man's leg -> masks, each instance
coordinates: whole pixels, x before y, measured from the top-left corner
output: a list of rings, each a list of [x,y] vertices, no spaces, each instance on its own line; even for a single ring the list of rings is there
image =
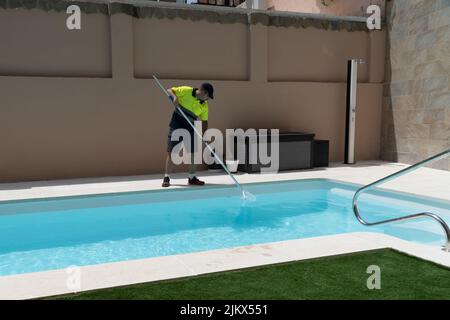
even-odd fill
[[[170,185],[170,175],[172,172],[172,167],[171,152],[173,148],[173,143],[171,140],[171,138],[173,130],[172,128],[169,128],[169,132],[167,142],[167,153],[165,167],[165,175],[163,180],[162,187],[169,187]]]
[[[170,152],[167,153],[165,168],[165,174],[164,179],[162,185],[162,187],[169,187],[170,185],[170,175],[172,171],[172,163],[170,155]]]
[[[189,178],[191,178],[195,177],[196,171],[196,166],[194,157],[194,153],[192,151],[191,154],[191,161],[189,169]]]
[[[195,176],[196,174],[195,154],[195,149],[193,145],[191,145],[191,154],[190,152],[191,157],[191,161],[189,171],[189,175],[188,184],[191,185],[200,185],[200,186],[205,184],[205,182],[201,181]],[[192,140],[192,144],[194,143]],[[202,150],[201,147],[200,150]]]
[[[172,171],[173,164],[171,160],[171,154],[169,151],[167,154],[165,168],[165,176],[171,176],[169,175],[173,172]]]

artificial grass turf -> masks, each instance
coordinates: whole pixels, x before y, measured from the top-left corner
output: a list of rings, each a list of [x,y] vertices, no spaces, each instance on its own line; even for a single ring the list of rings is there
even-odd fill
[[[204,275],[193,277],[140,284],[93,291],[49,298],[50,299],[166,299],[170,300],[211,299],[231,299],[235,300],[246,299],[389,299],[450,299],[450,269],[397,252],[393,250],[385,249],[381,250],[295,262]],[[369,290],[366,285],[369,274],[365,272],[370,265],[378,265],[381,270],[381,290]]]

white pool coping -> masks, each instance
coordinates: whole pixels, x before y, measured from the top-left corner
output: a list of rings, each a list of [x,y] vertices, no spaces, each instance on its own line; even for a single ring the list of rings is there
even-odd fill
[[[84,291],[139,283],[184,277],[216,272],[343,254],[385,248],[391,248],[450,268],[450,254],[431,246],[416,244],[383,234],[368,232],[360,232],[240,247],[185,254],[86,266],[80,268],[81,287],[75,291]],[[123,192],[161,189],[161,175],[97,178],[0,184],[0,201]],[[358,184],[366,184],[399,170],[408,165],[376,161],[368,161],[352,166],[333,164],[328,168],[276,174],[254,175],[237,175],[240,183],[250,183],[304,179],[323,178]],[[64,269],[0,277],[0,299],[27,299],[75,292],[66,285],[71,275]],[[383,185],[387,189],[418,194],[439,199],[450,200],[450,172],[422,167],[416,172]],[[204,180],[211,185],[231,184],[229,178],[221,174],[204,173]],[[173,188],[180,188],[186,182],[182,175],[175,175],[172,182],[179,185]]]
[[[70,280],[71,275],[64,269],[0,277],[0,299],[27,299],[43,297],[141,283],[200,275],[217,272],[295,261],[387,248],[391,248],[450,268],[450,254],[444,252],[437,248],[412,243],[382,234],[368,233],[350,233],[337,235],[287,241],[240,247],[185,254],[86,266],[79,268],[80,285],[76,290],[67,285]],[[375,258],[371,265],[377,265]]]
[[[43,198],[124,192],[155,190],[161,189],[162,175],[149,175],[73,179],[9,183],[0,183],[0,201],[10,200]],[[364,185],[398,171],[409,166],[405,164],[379,161],[362,161],[355,165],[345,165],[338,163],[333,163],[327,168],[318,168],[309,170],[282,172],[275,174],[237,174],[236,178],[241,184],[264,182],[270,182],[305,179],[323,178]],[[421,168],[416,171],[380,186],[384,188],[399,191],[418,194],[450,201],[450,171],[425,168]],[[200,172],[199,176],[211,186],[224,185],[230,185],[234,182],[227,176],[222,173],[208,172]],[[170,181],[174,185],[169,189],[186,188],[186,174],[175,174]]]

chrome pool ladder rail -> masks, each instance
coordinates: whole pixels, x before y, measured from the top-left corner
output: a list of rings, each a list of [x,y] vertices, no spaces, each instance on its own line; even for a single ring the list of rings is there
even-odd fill
[[[390,223],[404,221],[424,217],[432,218],[440,224],[446,236],[446,242],[443,248],[445,251],[450,252],[450,229],[447,223],[439,216],[433,213],[427,212],[422,212],[405,216],[374,222],[368,222],[362,218],[358,209],[357,200],[362,192],[379,185],[387,182],[411,172],[423,166],[428,163],[436,161],[444,158],[450,154],[450,149],[442,152],[390,175],[376,181],[360,188],[356,192],[353,198],[353,212],[360,223],[366,226],[373,226]]]

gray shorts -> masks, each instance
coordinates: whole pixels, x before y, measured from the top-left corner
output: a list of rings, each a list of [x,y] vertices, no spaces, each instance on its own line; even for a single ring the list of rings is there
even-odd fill
[[[181,141],[172,141],[172,136],[173,132],[177,129],[184,129],[188,131],[190,133],[191,137],[191,141],[190,152],[194,152],[194,131],[193,129],[184,117],[183,117],[176,111],[174,111],[169,125],[169,130],[167,144],[167,152],[171,152],[173,149],[177,144],[181,143],[182,139],[181,137]],[[184,146],[188,149],[189,150],[188,146]],[[193,122],[196,119],[192,119]]]
[[[179,141],[172,141],[172,135],[174,131],[175,130],[179,128],[175,128],[169,127],[169,131],[167,141],[167,152],[172,152],[173,148],[180,143],[184,143],[183,138],[181,136]],[[189,149],[191,153],[193,153],[195,148],[194,147],[194,141],[195,137],[194,132],[192,129],[190,130],[186,128],[183,128],[190,132],[190,137],[191,143],[190,148],[186,144],[185,146],[188,151]]]

